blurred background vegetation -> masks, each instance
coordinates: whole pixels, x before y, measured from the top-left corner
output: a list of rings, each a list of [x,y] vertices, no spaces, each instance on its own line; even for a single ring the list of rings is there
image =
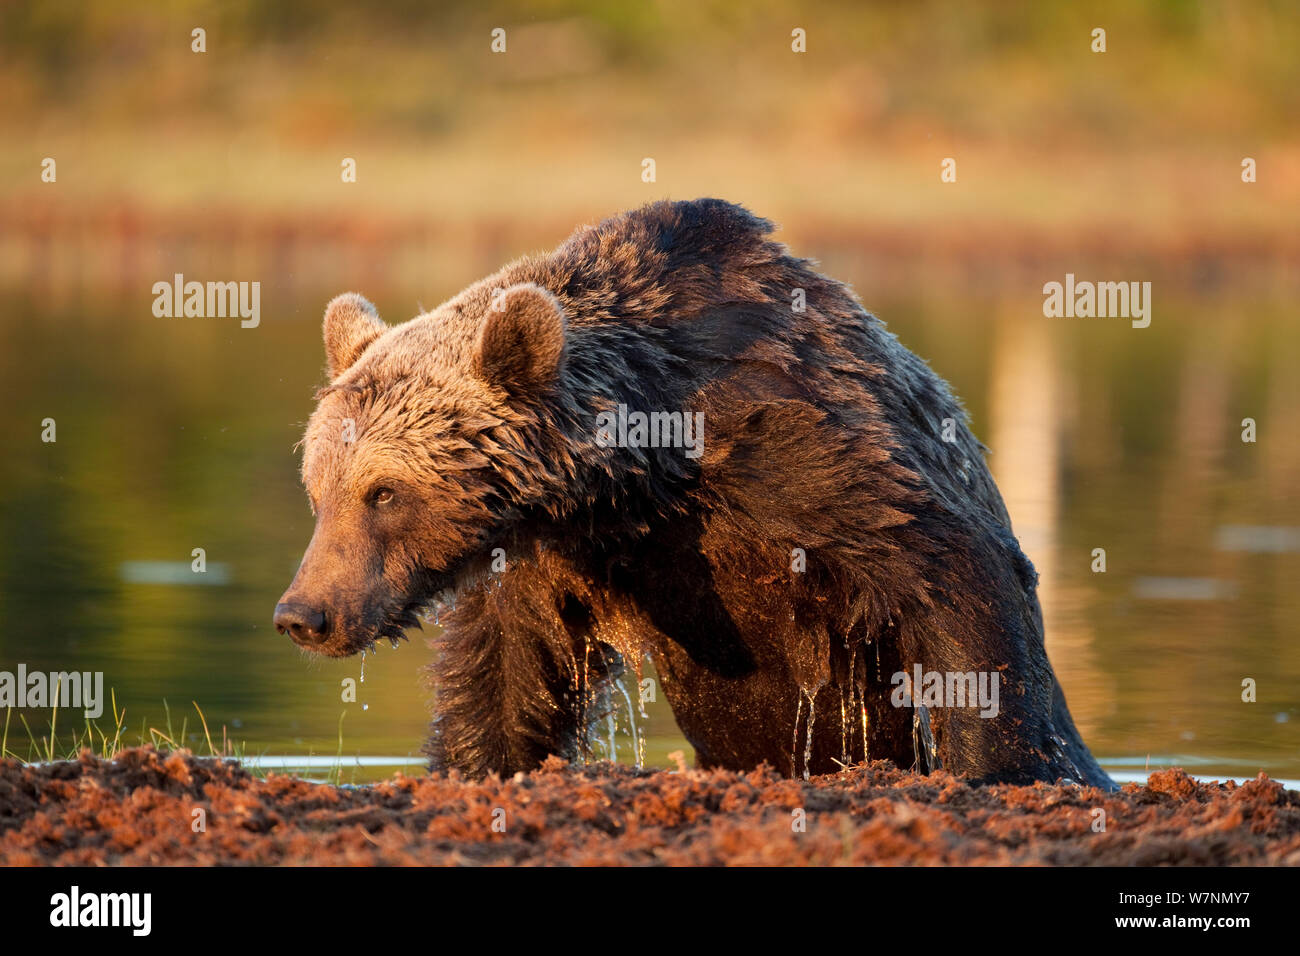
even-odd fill
[[[341,704],[338,685],[359,663],[306,661],[269,627],[270,612],[311,533],[292,450],[323,372],[317,325],[324,301],[349,287],[368,294],[390,321],[405,320],[515,256],[555,245],[577,225],[653,199],[722,195],[782,224],[781,239],[846,281],[965,397],[1027,551],[1041,570],[1050,649],[1085,735],[1112,767],[1177,759],[1225,773],[1300,773],[1300,651],[1294,529],[1300,525],[1298,266],[1300,189],[1300,14],[1292,3],[964,3],[474,2],[360,4],[252,2],[43,2],[0,5],[0,372],[10,404],[0,429],[0,667],[102,669],[135,720],[194,700],[253,751],[334,753],[341,710],[349,752],[403,755],[423,736],[422,644],[371,659],[361,701]],[[1140,332],[1121,321],[1043,319],[1041,285],[1065,274],[1154,283],[1154,323]],[[262,325],[245,331],[233,320],[154,318],[152,284],[179,272],[192,279],[262,282]],[[189,562],[197,546],[227,575],[202,587],[139,579],[133,561]],[[662,698],[650,707],[651,761],[683,746]],[[1259,704],[1241,703],[1240,680],[1261,680]],[[1239,441],[1243,417],[1260,421],[1258,444]],[[58,420],[58,444],[39,442],[44,417]],[[1107,574],[1089,571],[1094,547],[1108,548]],[[1258,161],[1258,183],[1241,182],[1242,157]],[[943,158],[957,160],[957,183],[940,183]],[[491,53],[491,30],[506,29],[507,53]],[[807,30],[807,53],[791,52],[793,28]],[[43,158],[57,160],[57,182],[41,182]],[[344,157],[356,160],[357,183],[340,180]],[[1095,27],[1106,29],[1106,53],[1091,52]],[[191,51],[193,29],[205,30],[206,53]],[[656,160],[656,182],[640,179],[645,157]]]

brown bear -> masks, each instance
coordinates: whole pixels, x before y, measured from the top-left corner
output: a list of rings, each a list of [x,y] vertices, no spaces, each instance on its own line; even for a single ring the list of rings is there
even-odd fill
[[[300,569],[274,612],[276,628],[310,651],[342,657],[400,637],[425,609],[439,607],[430,766],[478,775],[531,770],[550,754],[583,760],[624,669],[652,659],[678,725],[704,767],[750,769],[764,762],[788,774],[827,773],[862,760],[885,758],[923,772],[940,767],[982,781],[1057,781],[1113,786],[1080,739],[1045,652],[1034,569],[1021,550],[964,412],[944,382],[860,305],[851,291],[768,237],[773,225],[732,203],[706,200],[656,203],[580,229],[551,254],[517,260],[430,312],[390,329],[358,295],[339,296],[325,310],[324,333],[329,378],[305,432],[302,473],[317,523]]]

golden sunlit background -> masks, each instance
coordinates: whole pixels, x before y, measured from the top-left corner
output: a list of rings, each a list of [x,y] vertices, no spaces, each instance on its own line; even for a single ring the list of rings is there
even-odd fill
[[[275,4],[268,3],[8,3],[0,11],[0,369],[8,405],[0,431],[0,670],[103,670],[134,742],[153,727],[200,744],[195,703],[250,754],[402,758],[419,750],[426,724],[422,641],[371,656],[356,704],[340,701],[341,679],[360,676],[360,661],[309,661],[271,628],[271,613],[311,534],[293,450],[324,374],[318,322],[326,300],[345,289],[365,293],[390,322],[406,320],[518,255],[553,247],[575,227],[657,198],[725,197],[781,224],[780,238],[844,281],[965,399],[1026,551],[1040,569],[1049,650],[1086,741],[1112,771],[1180,763],[1196,774],[1300,776],[1300,442],[1300,329],[1294,304],[1300,291],[1300,14],[1291,3],[783,3],[757,2]],[[1043,285],[1070,273],[1087,280],[1152,282],[1151,326],[1135,330],[1125,318],[1045,318]],[[260,282],[260,320],[155,317],[153,283],[186,280]],[[637,721],[654,765],[684,745],[661,695]],[[5,748],[24,757],[49,734],[50,711],[10,712]],[[69,748],[80,721],[63,713],[56,728]],[[190,572],[193,548],[205,549],[208,572]],[[625,716],[618,756],[634,759]],[[42,442],[43,420],[57,422],[57,442]],[[1243,679],[1257,681],[1257,700],[1242,701]]]

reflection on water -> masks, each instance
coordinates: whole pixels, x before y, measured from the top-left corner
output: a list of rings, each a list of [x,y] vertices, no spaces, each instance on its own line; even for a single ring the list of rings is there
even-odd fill
[[[86,299],[55,310],[10,294],[0,317],[0,367],[10,407],[0,421],[0,668],[101,670],[126,714],[127,740],[163,723],[166,699],[174,729],[203,751],[196,700],[215,739],[224,731],[251,755],[383,755],[416,759],[425,733],[426,694],[417,676],[429,653],[420,640],[372,655],[355,703],[343,702],[342,680],[359,677],[359,662],[310,659],[273,631],[270,612],[309,539],[312,519],[297,481],[294,448],[321,376],[318,311],[337,288],[264,306],[261,327],[242,331],[235,320],[153,318],[147,282],[131,300]],[[872,302],[903,340],[951,380],[970,410],[1024,546],[1040,571],[1048,647],[1083,734],[1098,754],[1131,771],[1177,758],[1195,763],[1197,775],[1300,777],[1300,602],[1293,584],[1300,566],[1299,334],[1285,303],[1178,304],[1166,293],[1150,329],[1102,321],[1044,319],[1033,291],[993,304]],[[674,766],[670,751],[688,751],[661,693],[639,720],[649,766]],[[369,290],[389,316],[414,314],[414,302],[386,302],[378,289]],[[635,760],[625,717],[617,741],[621,761]],[[206,587],[193,587],[195,549],[203,549]],[[8,746],[24,754],[28,735],[14,720]],[[1240,441],[1245,418],[1257,422],[1258,442]],[[35,735],[47,729],[48,713],[28,713]],[[57,442],[41,442],[43,420],[55,420]],[[456,290],[436,287],[421,293],[426,303]],[[1242,702],[1245,679],[1256,684],[1254,703]],[[1104,549],[1105,572],[1092,570]]]

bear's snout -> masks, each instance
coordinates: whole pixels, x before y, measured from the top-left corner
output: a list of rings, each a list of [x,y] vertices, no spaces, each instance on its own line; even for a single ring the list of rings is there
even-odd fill
[[[274,624],[279,633],[289,635],[295,643],[305,647],[313,647],[325,641],[327,630],[327,618],[323,611],[303,604],[282,602],[275,607]]]

